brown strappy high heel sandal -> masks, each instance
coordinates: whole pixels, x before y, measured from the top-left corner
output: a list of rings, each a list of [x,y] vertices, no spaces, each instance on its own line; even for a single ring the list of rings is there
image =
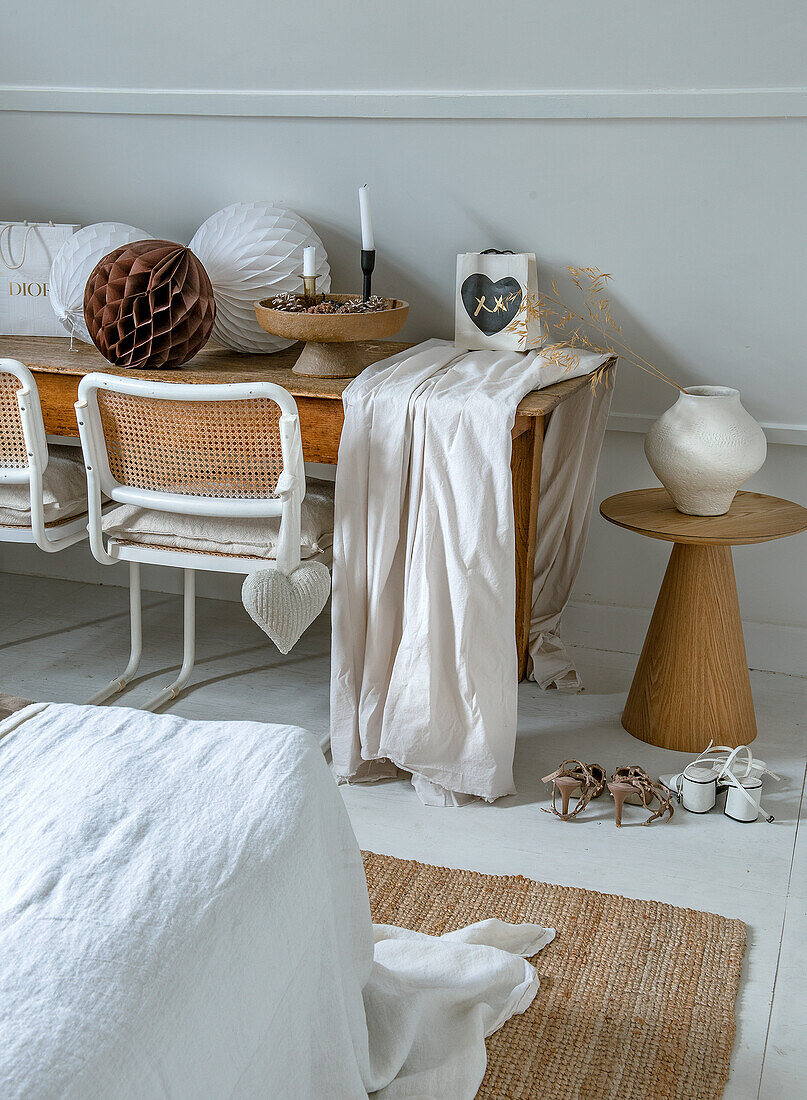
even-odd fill
[[[622,810],[625,802],[642,806],[646,809],[651,809],[653,801],[658,800],[658,807],[643,824],[648,825],[668,812],[668,821],[672,818],[674,811],[671,792],[658,783],[654,783],[646,772],[639,765],[618,767],[607,784],[614,801],[616,824],[619,828],[622,823]]]
[[[564,820],[571,819],[583,810],[591,800],[600,796],[605,789],[606,771],[600,764],[588,764],[578,760],[566,760],[552,773],[542,778],[543,782],[552,782],[553,788],[552,807],[543,811],[552,813]],[[571,795],[579,790],[579,800],[572,812],[567,812]],[[561,812],[556,809],[556,796],[559,790],[561,795]]]

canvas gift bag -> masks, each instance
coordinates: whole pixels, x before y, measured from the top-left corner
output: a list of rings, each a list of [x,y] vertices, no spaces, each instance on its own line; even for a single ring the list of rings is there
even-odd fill
[[[535,254],[504,252],[491,249],[480,253],[458,254],[455,312],[455,345],[467,349],[489,349],[525,351],[543,346],[544,336],[538,306],[538,280]]]
[[[51,306],[49,296],[49,275],[52,262],[59,247],[79,229],[79,225],[27,222],[0,223],[0,335],[65,336],[65,330],[58,320]]]

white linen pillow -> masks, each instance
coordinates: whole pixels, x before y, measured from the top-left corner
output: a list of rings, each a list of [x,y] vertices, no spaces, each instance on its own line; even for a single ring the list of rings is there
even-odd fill
[[[275,559],[280,522],[279,517],[255,518],[216,517],[188,515],[124,505],[108,512],[103,521],[103,529],[108,536],[119,541],[212,553],[222,553],[271,560]],[[331,547],[333,540],[334,487],[332,482],[308,479],[301,515],[301,558],[308,559],[323,553]]]
[[[43,476],[43,488],[44,518],[46,523],[65,519],[87,511],[87,487],[81,447],[61,446],[50,446],[48,465]],[[29,486],[0,483],[0,525],[29,527],[31,522]]]

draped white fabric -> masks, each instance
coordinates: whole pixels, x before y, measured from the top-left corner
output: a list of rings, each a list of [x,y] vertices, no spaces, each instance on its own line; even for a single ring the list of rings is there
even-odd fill
[[[512,768],[516,725],[517,688],[515,635],[515,542],[510,465],[512,430],[519,401],[531,390],[595,370],[607,357],[581,351],[572,370],[535,352],[460,351],[450,342],[431,340],[367,369],[344,392],[345,419],[337,470],[333,586],[333,629],[331,699],[331,741],[335,773],[342,780],[374,780],[409,771],[424,803],[456,805],[469,795],[491,800],[514,791]],[[538,585],[537,624],[549,639],[558,629],[553,613],[558,593],[577,569],[567,567],[570,556],[578,560],[586,518],[580,500],[591,495],[591,484],[578,494],[574,475],[554,507],[565,514],[542,566],[547,576]],[[585,432],[552,449],[548,469],[564,466],[563,449],[587,475],[595,468],[602,434]],[[590,397],[590,421],[598,426],[606,397]],[[534,646],[534,660],[539,670],[549,642]]]
[[[440,1098],[461,1100],[475,1096],[486,1069],[486,1052],[483,1038],[498,1030],[511,1016],[524,1012],[533,1001],[540,986],[534,968],[521,957],[535,954],[554,939],[555,931],[533,924],[514,925],[490,918],[436,938],[392,926],[374,925],[375,947],[373,970],[364,991],[370,1055],[369,1090],[381,1100],[422,1100]]]
[[[149,1100],[157,1096],[291,1100],[326,1097],[413,1100],[432,1097],[472,1100],[485,1073],[484,1037],[531,1003],[539,986],[534,969],[524,958],[551,942],[552,929],[488,920],[438,938],[387,926],[372,927],[362,861],[345,809],[316,740],[297,727],[230,721],[196,721],[123,709],[36,703],[0,722],[0,959],[0,1095],[6,1100],[103,1097],[112,1100]]]
[[[561,616],[570,596],[582,560],[593,502],[598,461],[611,403],[613,390],[602,385],[594,391],[586,387],[559,405],[549,417],[544,439],[540,485],[540,511],[535,563],[530,632],[530,665],[528,677],[544,688],[554,686],[563,691],[580,691],[582,682],[559,636]]]

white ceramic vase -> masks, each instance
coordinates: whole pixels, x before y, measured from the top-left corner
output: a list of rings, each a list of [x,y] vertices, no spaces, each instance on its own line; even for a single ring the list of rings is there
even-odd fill
[[[686,514],[706,516],[722,515],[727,512],[737,491],[762,465],[766,456],[766,438],[760,426],[743,407],[737,389],[715,386],[696,386],[682,391],[676,403],[653,424],[645,439],[645,453],[651,467],[672,498],[678,510]]]

